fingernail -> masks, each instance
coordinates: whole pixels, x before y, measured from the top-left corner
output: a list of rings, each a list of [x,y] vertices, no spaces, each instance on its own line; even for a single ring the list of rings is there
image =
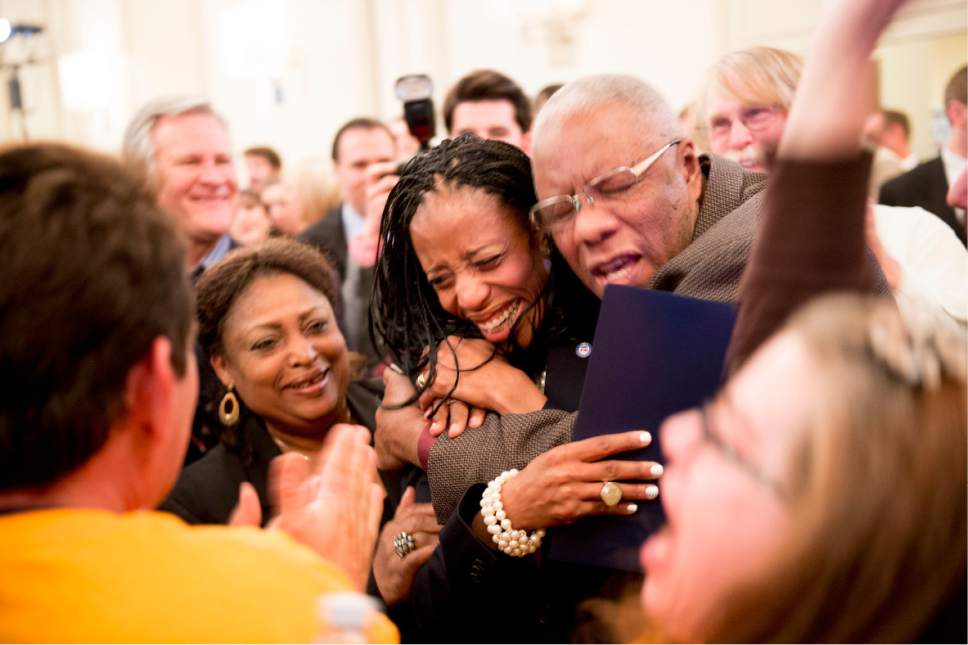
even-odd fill
[[[448,433],[452,436],[453,436],[460,431],[460,426],[456,423],[452,423],[449,428]]]
[[[658,486],[653,484],[649,484],[645,486],[645,494],[646,498],[652,500],[658,497],[659,491]]]
[[[639,436],[640,442],[644,445],[649,445],[652,440],[651,434],[646,431],[642,431]]]
[[[431,431],[439,431],[441,428],[441,423],[437,421],[434,421],[431,425]]]
[[[655,463],[650,467],[649,471],[650,475],[654,477],[658,477],[662,475],[664,471],[662,464]]]
[[[637,504],[633,503],[630,503],[626,505],[626,510],[628,513],[632,513],[636,512],[638,508]]]

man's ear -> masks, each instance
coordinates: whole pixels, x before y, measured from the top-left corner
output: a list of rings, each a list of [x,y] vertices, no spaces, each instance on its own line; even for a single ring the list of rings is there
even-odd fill
[[[530,157],[532,152],[532,129],[522,134],[521,144],[521,148],[524,153]]]
[[[172,416],[173,394],[176,378],[171,361],[172,347],[170,339],[160,336],[153,340],[148,351],[128,372],[124,397],[125,413],[134,424],[153,435],[163,435],[168,432]]]
[[[953,99],[946,102],[946,113],[949,123],[954,124],[965,123],[966,119],[966,112],[968,112],[968,107],[959,101]]]
[[[679,168],[687,184],[690,199],[694,201],[698,201],[702,192],[703,185],[701,168],[695,146],[690,138],[684,137],[678,145],[677,156],[679,164]]]

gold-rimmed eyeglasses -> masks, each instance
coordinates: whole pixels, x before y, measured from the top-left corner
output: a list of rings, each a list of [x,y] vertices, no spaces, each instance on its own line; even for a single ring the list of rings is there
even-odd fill
[[[530,220],[538,227],[545,230],[559,229],[573,220],[582,207],[579,195],[583,194],[590,204],[616,197],[640,181],[648,170],[669,148],[680,143],[682,139],[674,139],[657,150],[640,162],[632,166],[619,166],[597,176],[587,183],[585,190],[580,193],[554,196],[541,200],[530,209]]]

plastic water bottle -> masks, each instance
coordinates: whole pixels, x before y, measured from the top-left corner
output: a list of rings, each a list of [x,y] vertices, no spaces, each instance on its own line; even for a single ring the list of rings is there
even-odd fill
[[[317,614],[320,625],[320,630],[315,639],[315,643],[369,643],[369,631],[380,609],[379,600],[362,593],[346,592],[323,594],[317,601]]]

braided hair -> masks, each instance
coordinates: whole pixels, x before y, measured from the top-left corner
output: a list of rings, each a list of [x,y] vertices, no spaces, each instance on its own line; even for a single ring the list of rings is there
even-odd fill
[[[382,217],[380,231],[382,251],[375,269],[374,285],[371,300],[370,333],[373,344],[385,355],[389,355],[404,372],[412,378],[429,366],[428,383],[432,383],[436,373],[437,347],[448,335],[480,339],[481,334],[475,325],[444,310],[418,259],[412,243],[409,227],[425,196],[443,186],[477,188],[495,196],[518,217],[517,224],[532,237],[534,247],[538,246],[537,233],[529,224],[528,211],[536,201],[529,158],[517,148],[502,142],[480,139],[470,134],[447,140],[410,160],[401,170],[400,179],[389,195]],[[516,334],[512,333],[506,347],[500,348],[512,363],[530,373],[535,370],[525,355],[540,354],[543,363],[542,339],[537,335],[527,350],[516,346]],[[550,279],[539,297],[528,306],[540,308],[537,318],[542,320],[550,286]],[[517,325],[531,316],[520,315]]]

